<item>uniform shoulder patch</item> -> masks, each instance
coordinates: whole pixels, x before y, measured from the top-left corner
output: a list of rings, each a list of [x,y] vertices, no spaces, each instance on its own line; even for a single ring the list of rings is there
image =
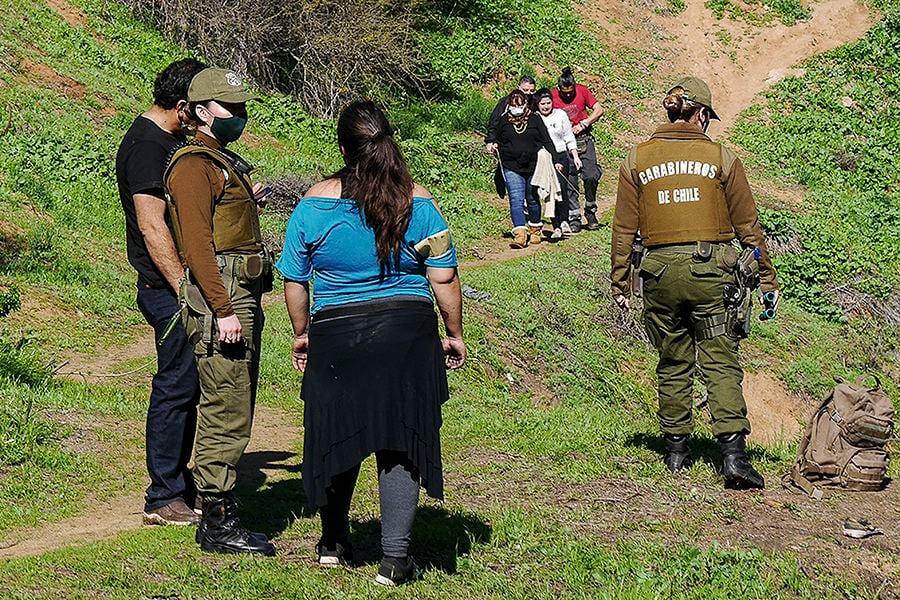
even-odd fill
[[[428,237],[421,241],[415,244],[414,248],[421,257],[428,258],[439,258],[444,256],[452,249],[452,239],[449,229],[445,229]]]

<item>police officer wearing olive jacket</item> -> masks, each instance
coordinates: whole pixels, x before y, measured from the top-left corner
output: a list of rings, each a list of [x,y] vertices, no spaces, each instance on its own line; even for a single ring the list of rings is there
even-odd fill
[[[754,201],[741,161],[730,151],[704,134],[711,119],[717,119],[708,85],[696,78],[684,77],[671,88],[663,103],[671,123],[659,127],[650,139],[631,150],[620,170],[612,243],[612,293],[619,307],[630,309],[632,267],[641,259],[638,278],[643,288],[645,328],[658,353],[659,418],[665,441],[665,465],[674,472],[689,466],[691,457],[688,443],[692,428],[692,387],[694,368],[697,363],[707,388],[713,430],[722,451],[726,488],[764,488],[764,478],[751,466],[745,451],[745,437],[751,430],[741,386],[743,374],[738,358],[738,343],[742,335],[726,296],[735,290],[740,264],[752,262],[773,313],[778,298],[776,274],[768,254]],[[638,233],[646,250],[639,252],[634,243]],[[735,238],[744,252],[735,246]]]
[[[261,295],[271,289],[271,264],[263,246],[258,217],[257,190],[250,181],[251,166],[224,146],[239,138],[247,121],[246,102],[251,99],[237,74],[223,69],[208,68],[195,75],[188,90],[189,112],[198,125],[196,140],[175,151],[168,165],[164,179],[176,242],[186,275],[180,291],[186,306],[185,327],[197,358],[201,392],[194,459],[194,479],[204,504],[196,539],[203,550],[222,553],[251,553],[272,555],[276,550],[264,535],[250,532],[240,526],[232,493],[236,480],[236,465],[249,442],[258,378],[260,341],[264,318],[261,306]]]

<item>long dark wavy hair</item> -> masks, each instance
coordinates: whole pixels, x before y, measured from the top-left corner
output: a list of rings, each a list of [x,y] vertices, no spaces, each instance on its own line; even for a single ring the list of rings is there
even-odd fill
[[[344,186],[342,196],[355,199],[368,225],[374,230],[377,256],[383,267],[399,263],[400,248],[410,221],[412,209],[413,180],[400,148],[392,136],[394,132],[382,110],[370,100],[352,102],[340,114],[337,126],[337,139],[344,152],[345,167],[334,175],[340,177]]]

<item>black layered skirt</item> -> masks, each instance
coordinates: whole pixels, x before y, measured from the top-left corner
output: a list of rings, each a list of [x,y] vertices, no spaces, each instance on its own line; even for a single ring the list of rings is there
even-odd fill
[[[431,303],[425,299],[406,298],[373,301],[323,310],[313,317],[309,332],[309,354],[301,391],[304,402],[304,453],[302,467],[303,485],[310,507],[326,505],[326,490],[333,477],[357,465],[374,451],[389,450],[404,452],[418,472],[422,485],[430,497],[443,499],[443,482],[439,431],[442,423],[441,406],[449,397],[446,371],[435,311]]]

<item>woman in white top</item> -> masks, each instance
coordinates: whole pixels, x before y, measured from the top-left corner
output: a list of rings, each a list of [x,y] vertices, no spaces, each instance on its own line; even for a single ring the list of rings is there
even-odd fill
[[[537,104],[537,108],[551,137],[556,152],[555,163],[559,172],[560,187],[562,191],[562,200],[556,204],[553,222],[554,231],[551,235],[551,240],[558,240],[570,232],[568,224],[569,190],[567,175],[572,172],[576,172],[583,167],[577,151],[576,142],[569,118],[563,110],[553,108],[552,96],[549,88],[542,88],[535,93],[534,100]]]

